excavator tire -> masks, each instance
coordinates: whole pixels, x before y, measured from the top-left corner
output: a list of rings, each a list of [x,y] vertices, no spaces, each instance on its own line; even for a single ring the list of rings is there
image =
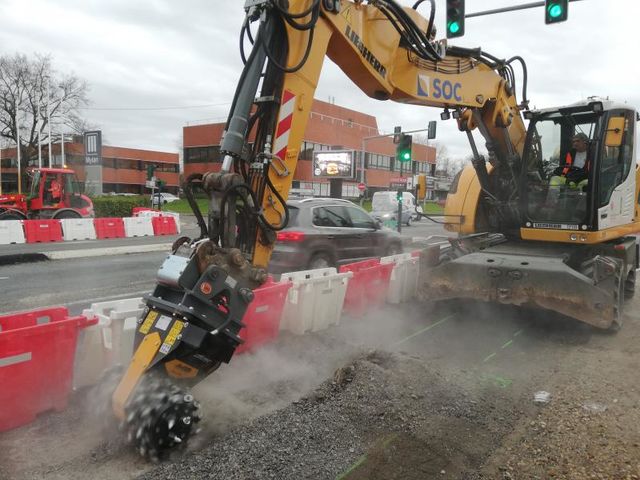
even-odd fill
[[[635,292],[636,274],[635,270],[631,270],[628,274],[625,281],[624,290],[624,296],[625,300],[629,300],[634,297]]]
[[[623,309],[625,297],[626,283],[623,279],[623,273],[619,271],[616,275],[615,289],[614,294],[614,316],[612,324],[608,330],[612,333],[616,333],[622,328],[623,322]]]

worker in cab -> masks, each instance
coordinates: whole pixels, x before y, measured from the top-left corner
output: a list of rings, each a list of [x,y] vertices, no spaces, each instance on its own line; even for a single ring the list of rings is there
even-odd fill
[[[61,202],[62,194],[62,187],[60,181],[54,177],[49,184],[49,188],[47,190],[48,196],[47,196],[50,200],[50,204],[55,205]]]
[[[588,177],[591,165],[591,159],[589,156],[589,139],[587,135],[583,133],[578,133],[572,137],[572,147],[567,153],[565,157],[565,163],[557,168],[551,178],[550,186],[568,185],[571,188],[584,190],[588,183]]]
[[[587,191],[589,173],[592,161],[589,155],[589,138],[583,133],[579,133],[572,136],[571,149],[566,153],[564,163],[555,169],[550,179],[545,208],[550,211],[559,209],[563,211],[569,209],[576,212],[584,210],[586,206],[586,197],[582,194]]]

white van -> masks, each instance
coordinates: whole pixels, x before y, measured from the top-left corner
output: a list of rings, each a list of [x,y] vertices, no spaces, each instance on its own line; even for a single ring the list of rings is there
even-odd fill
[[[390,220],[395,221],[397,216],[398,208],[397,191],[381,191],[373,193],[372,202],[372,208],[371,215],[375,218],[383,222]],[[403,192],[403,209],[401,222],[409,227],[414,219],[419,221],[420,217],[416,212],[416,203],[415,196],[410,192]],[[423,210],[418,206],[418,212]]]

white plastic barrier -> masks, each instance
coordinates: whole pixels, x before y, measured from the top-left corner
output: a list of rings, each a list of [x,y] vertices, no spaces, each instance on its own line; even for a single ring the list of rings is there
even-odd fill
[[[104,370],[118,364],[122,365],[126,368],[129,363],[133,353],[133,345],[138,319],[144,310],[144,304],[141,297],[105,302],[95,303],[83,311],[83,315],[90,317],[97,317],[99,321],[97,325],[92,326],[84,330],[78,345],[78,350],[75,363],[74,388],[95,384]]]
[[[96,233],[93,218],[74,218],[72,219],[62,219],[60,220],[63,233],[63,238],[65,241],[80,240],[92,240],[96,239]]]
[[[152,222],[150,216],[139,216],[135,217],[125,217],[123,218],[125,233],[125,237],[132,237],[153,236],[154,234]]]
[[[307,331],[318,331],[340,322],[341,315],[349,278],[354,274],[350,272],[338,273],[335,268],[320,269],[287,273],[281,276],[281,282],[291,282],[292,286],[289,291],[285,304],[280,326],[281,330],[286,330],[296,334],[303,334]]]
[[[411,253],[405,253],[381,258],[379,263],[384,264],[394,263],[387,294],[387,302],[393,304],[408,301],[415,297],[417,291],[419,272],[419,258],[412,257]]]
[[[20,220],[5,220],[0,222],[0,244],[21,244],[26,242],[25,238],[22,221]]]
[[[145,218],[159,216],[173,216],[175,220],[178,234],[181,232],[180,217],[179,213],[163,211],[149,210],[144,210],[137,213],[137,217],[140,218],[140,217]]]

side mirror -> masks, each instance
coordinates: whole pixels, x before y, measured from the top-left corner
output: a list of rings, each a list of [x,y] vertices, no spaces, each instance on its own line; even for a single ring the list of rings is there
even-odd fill
[[[383,226],[383,224],[381,220],[379,219],[375,219],[375,227],[373,227],[377,230],[381,229]]]
[[[613,117],[609,119],[607,127],[607,131],[606,135],[605,144],[608,147],[620,147],[622,144],[622,140],[625,124],[625,117]]]

